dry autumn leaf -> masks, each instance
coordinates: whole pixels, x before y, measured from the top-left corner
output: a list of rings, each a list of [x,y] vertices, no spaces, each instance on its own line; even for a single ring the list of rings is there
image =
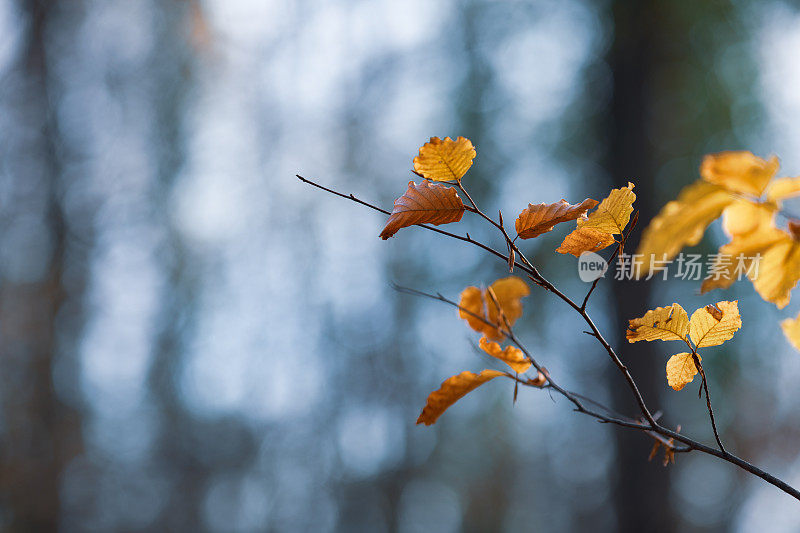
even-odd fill
[[[737,199],[724,209],[722,215],[722,226],[725,233],[730,237],[741,236],[762,229],[775,226],[774,218],[778,210],[778,205],[773,202],[761,202],[757,203],[744,199]]]
[[[629,182],[627,186],[612,190],[607,198],[603,199],[596,209],[585,218],[578,219],[577,224],[578,228],[587,228],[591,227],[610,234],[621,234],[628,223],[633,210],[633,206],[636,196],[633,192],[634,184]]]
[[[690,337],[696,348],[720,345],[732,338],[741,327],[742,323],[738,308],[738,301],[722,301],[714,305],[708,305],[696,310],[692,315],[689,324]]]
[[[689,320],[687,312],[677,302],[668,307],[660,307],[647,311],[644,316],[630,320],[626,335],[628,342],[660,340],[684,340],[689,332]]]
[[[684,352],[671,356],[666,365],[666,370],[668,385],[678,392],[688,384],[692,382],[694,377],[698,372],[695,362],[691,353]],[[697,359],[700,360],[699,354]]]
[[[483,291],[477,287],[467,287],[461,294],[459,305],[459,316],[467,321],[470,327],[474,330],[485,335],[489,340],[501,340],[504,336],[501,330],[507,327],[502,317],[503,315],[511,326],[522,314],[522,307],[521,298],[529,295],[530,290],[525,282],[515,276],[509,276],[498,280],[491,284],[488,289]],[[490,288],[493,292],[502,310],[502,316],[488,292]]]
[[[596,206],[598,202],[592,199],[586,199],[579,204],[570,204],[563,198],[560,202],[549,204],[529,204],[528,208],[522,211],[518,217],[515,224],[516,231],[520,238],[525,239],[534,238],[553,229],[556,224],[577,219]]]
[[[772,181],[768,186],[766,192],[766,197],[768,201],[777,202],[795,196],[800,195],[800,177],[786,177],[784,178],[778,178]]]
[[[571,254],[578,258],[583,252],[595,252],[603,249],[611,245],[616,242],[613,235],[604,232],[595,228],[578,228],[567,235],[556,251],[563,254]]]
[[[732,338],[742,324],[738,309],[738,302],[721,301],[714,305],[708,305],[695,311],[690,320],[685,310],[679,304],[675,303],[668,307],[659,307],[649,311],[642,317],[630,320],[626,335],[629,342],[661,340],[682,340],[691,348],[693,353],[680,353],[672,356],[668,361],[666,367],[667,378],[669,386],[676,390],[680,390],[687,384],[691,382],[699,370],[696,366],[693,357],[700,348],[719,345]],[[694,344],[693,349],[689,337]]]
[[[471,166],[476,155],[476,151],[470,140],[459,136],[454,142],[449,136],[442,140],[437,137],[432,137],[429,142],[424,144],[419,150],[419,155],[413,159],[414,170],[424,178],[435,181],[459,181]]]
[[[752,272],[749,276],[757,292],[764,300],[774,303],[779,309],[783,309],[790,301],[790,293],[800,280],[800,243],[788,233],[782,232],[783,236],[762,253],[757,270]]]
[[[380,236],[384,240],[390,238],[400,229],[418,224],[430,223],[436,225],[461,221],[465,207],[455,188],[424,181],[418,185],[410,181],[406,192],[394,202],[393,210]]]
[[[629,222],[636,196],[633,192],[634,185],[630,183],[625,187],[613,190],[598,206],[596,210],[586,216],[577,219],[577,229],[567,235],[556,251],[560,253],[568,253],[578,257],[585,251],[598,251],[614,243],[613,235],[621,234]]]
[[[643,261],[637,277],[648,276],[653,258],[670,260],[684,247],[698,244],[707,226],[726,210],[729,225],[748,225],[748,221],[735,206],[746,204],[757,205],[752,201],[740,197],[746,195],[758,198],[766,191],[767,203],[776,208],[779,200],[800,193],[800,180],[793,178],[784,178],[770,181],[777,172],[779,164],[776,157],[765,160],[745,151],[737,152],[722,152],[705,156],[700,169],[701,179],[683,189],[676,200],[668,202],[645,230],[637,253],[642,255]],[[716,283],[707,283],[705,290],[731,285],[725,279]],[[741,227],[739,233],[745,233]]]
[[[727,288],[735,282],[739,275],[744,274],[757,278],[758,271],[754,263],[756,258],[763,255],[769,248],[786,238],[786,233],[774,227],[775,206],[767,204],[756,204],[738,199],[724,210],[723,217],[723,227],[727,234],[731,236],[731,241],[720,248],[710,274],[701,284],[701,294],[717,288]]]
[[[772,156],[768,161],[756,156],[748,151],[727,151],[705,156],[701,165],[700,173],[702,178],[709,183],[720,185],[731,191],[754,196],[760,197],[769,182],[776,173],[779,167],[778,157]]]
[[[723,187],[702,181],[698,181],[681,190],[677,199],[666,204],[643,232],[641,241],[637,251],[644,259],[638,274],[639,278],[647,275],[650,269],[651,258],[670,260],[685,246],[692,246],[699,243],[708,225],[721,215],[724,209],[734,201],[735,197]]]
[[[781,322],[781,327],[786,337],[793,346],[798,350],[800,350],[800,314],[794,319],[789,318]]]
[[[508,346],[503,350],[498,343],[489,341],[483,336],[479,341],[479,347],[491,356],[496,358],[506,363],[517,373],[524,373],[531,367],[531,363],[525,356],[521,350],[514,346]]]
[[[439,389],[431,393],[428,397],[427,402],[416,422],[418,424],[432,425],[451,406],[471,391],[483,384],[495,378],[506,374],[496,370],[484,370],[477,374],[466,371],[449,378],[442,383]]]
[[[731,241],[721,247],[713,267],[714,274],[706,278],[701,286],[702,293],[718,288],[727,288],[736,281],[740,274],[746,274],[751,281],[759,295],[766,301],[773,302],[779,309],[789,304],[791,291],[800,279],[800,243],[794,234],[777,228],[775,224],[775,215],[779,206],[771,202],[755,203],[743,200],[737,200],[725,209],[723,216],[723,228],[731,237]],[[792,220],[788,228],[793,229]]]

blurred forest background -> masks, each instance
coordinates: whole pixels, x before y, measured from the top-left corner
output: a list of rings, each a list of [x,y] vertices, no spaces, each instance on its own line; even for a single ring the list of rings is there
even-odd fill
[[[777,489],[707,456],[684,455],[668,469],[648,460],[649,438],[599,425],[543,391],[523,391],[514,408],[508,384],[485,386],[429,428],[413,425],[428,393],[455,372],[485,368],[472,334],[448,306],[392,292],[390,282],[455,297],[464,286],[490,282],[504,273],[504,265],[472,248],[411,228],[386,243],[377,239],[385,217],[301,184],[296,172],[389,208],[410,178],[411,159],[429,136],[465,135],[479,153],[467,179],[472,193],[488,213],[503,209],[508,220],[529,203],[602,198],[611,187],[635,181],[641,228],[684,185],[696,179],[702,154],[732,148],[782,156],[783,175],[800,175],[800,13],[793,3],[774,1],[473,0],[457,1],[278,0],[90,1],[3,0],[0,11],[0,529],[11,531],[437,531],[798,531],[800,506]],[[796,485],[800,484],[800,356],[782,339],[777,320],[798,313],[797,301],[781,313],[756,296],[749,282],[700,298],[697,282],[670,282],[601,285],[590,308],[621,349],[651,406],[664,410],[664,422],[711,443],[704,405],[691,390],[676,394],[664,385],[664,347],[624,344],[624,323],[650,307],[679,301],[686,307],[739,297],[746,327],[706,362],[718,418],[728,448]],[[537,356],[565,385],[636,413],[622,379],[563,304],[534,288],[518,330]],[[554,254],[561,233],[524,243],[543,272],[570,294],[583,294],[573,258]],[[696,251],[710,252],[725,238],[716,224]],[[497,238],[465,216],[473,237]]]

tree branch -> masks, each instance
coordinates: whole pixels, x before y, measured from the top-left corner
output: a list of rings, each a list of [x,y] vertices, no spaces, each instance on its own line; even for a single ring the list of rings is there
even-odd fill
[[[524,353],[536,370],[542,373],[547,381],[546,388],[554,390],[572,403],[576,411],[592,417],[603,423],[608,423],[661,436],[684,444],[685,448],[676,448],[668,442],[660,441],[676,452],[688,452],[695,450],[721,459],[733,464],[775,486],[800,501],[800,491],[783,481],[725,450],[720,442],[713,417],[705,377],[703,379],[712,426],[720,449],[708,446],[658,424],[655,418],[650,412],[633,378],[614,350],[603,336],[585,309],[586,296],[582,305],[578,305],[539,273],[509,237],[503,226],[481,212],[459,181],[458,186],[462,190],[476,212],[501,231],[511,252],[506,255],[466,235],[462,236],[422,224],[422,228],[475,245],[527,273],[533,282],[554,294],[578,313],[590,328],[592,336],[597,339],[624,377],[635,398],[644,417],[644,422],[612,416],[609,410],[604,414],[586,406],[581,397],[558,385],[549,374],[531,355],[511,330],[505,331],[510,340]],[[300,180],[332,194],[348,199],[385,214],[389,212],[359,199],[352,195],[345,195],[297,175]],[[500,327],[465,309],[440,294],[434,295],[406,288],[397,288],[403,292],[429,297],[457,307],[494,327]],[[509,261],[512,252],[521,259],[522,263]],[[535,386],[529,382],[508,376],[526,386]],[[621,250],[619,245],[615,253]],[[589,295],[594,290],[590,288]]]

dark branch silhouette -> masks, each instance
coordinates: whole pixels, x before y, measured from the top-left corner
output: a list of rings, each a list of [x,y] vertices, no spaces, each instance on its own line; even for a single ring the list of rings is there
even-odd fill
[[[431,298],[455,307],[500,330],[515,345],[521,350],[536,370],[545,376],[546,385],[538,386],[509,374],[505,374],[520,385],[538,388],[544,388],[554,391],[572,403],[575,411],[596,418],[598,422],[641,431],[653,437],[671,453],[685,453],[696,451],[713,456],[735,465],[773,485],[800,501],[800,491],[783,481],[726,450],[722,445],[715,423],[704,372],[700,369],[712,426],[719,449],[704,444],[660,424],[647,406],[631,373],[599,330],[586,310],[589,299],[599,279],[595,281],[580,304],[569,298],[543,276],[527,258],[508,235],[502,223],[494,220],[481,211],[461,183],[456,184],[470,203],[475,213],[498,229],[506,242],[510,254],[505,254],[466,235],[462,236],[422,224],[418,225],[423,228],[479,247],[526,273],[535,284],[552,293],[574,310],[585,322],[590,330],[584,332],[597,339],[625,380],[639,407],[642,417],[638,420],[620,415],[583,395],[572,392],[560,386],[530,353],[516,335],[508,322],[503,319],[504,325],[492,323],[462,307],[457,303],[439,294],[432,294],[408,288],[395,286],[400,292]],[[342,197],[388,215],[388,211],[357,198],[352,194],[344,194],[297,175],[299,180],[332,194]],[[632,224],[618,242],[608,261],[610,263],[623,247],[632,229]],[[638,212],[633,218],[634,225],[638,217]],[[676,441],[685,446],[674,446]],[[590,408],[586,404],[593,404],[596,408]],[[518,256],[519,261],[510,259]],[[502,214],[498,217],[502,222]]]

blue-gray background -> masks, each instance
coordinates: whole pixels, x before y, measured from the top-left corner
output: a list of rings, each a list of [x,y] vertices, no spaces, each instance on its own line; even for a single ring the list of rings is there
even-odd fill
[[[495,382],[469,396],[431,428],[413,425],[428,392],[452,374],[493,364],[475,350],[476,336],[443,304],[394,293],[390,281],[455,297],[463,287],[500,278],[506,267],[478,250],[413,228],[384,243],[377,238],[386,217],[301,184],[296,172],[387,207],[405,190],[412,158],[429,136],[468,136],[479,153],[466,181],[481,206],[510,220],[528,203],[603,197],[611,187],[635,181],[644,223],[682,186],[694,180],[702,153],[740,148],[782,156],[783,175],[800,175],[800,11],[782,1],[435,1],[299,0],[85,1],[7,0],[0,3],[0,525],[5,530],[124,531],[655,531],[796,531],[800,526],[800,505],[774,488],[708,456],[684,455],[668,469],[648,460],[649,439],[597,424],[545,392],[524,390],[512,409],[510,385]],[[623,347],[624,319],[677,300],[689,309],[718,299],[740,298],[745,325],[735,340],[704,358],[724,438],[731,449],[796,485],[800,483],[800,359],[779,333],[778,320],[798,312],[797,302],[780,312],[757,297],[748,281],[725,293],[697,296],[698,282],[673,281],[636,286],[601,283],[590,309],[629,362],[652,407],[664,410],[664,422],[711,443],[706,413],[693,384],[679,394],[667,389],[662,372],[671,345]],[[622,380],[565,305],[534,287],[518,330],[529,347],[562,383],[636,414]],[[563,230],[523,244],[545,274],[575,297],[584,293],[572,257],[553,254]],[[502,241],[469,216],[459,228],[502,247]],[[711,251],[725,239],[716,223],[698,252]]]

